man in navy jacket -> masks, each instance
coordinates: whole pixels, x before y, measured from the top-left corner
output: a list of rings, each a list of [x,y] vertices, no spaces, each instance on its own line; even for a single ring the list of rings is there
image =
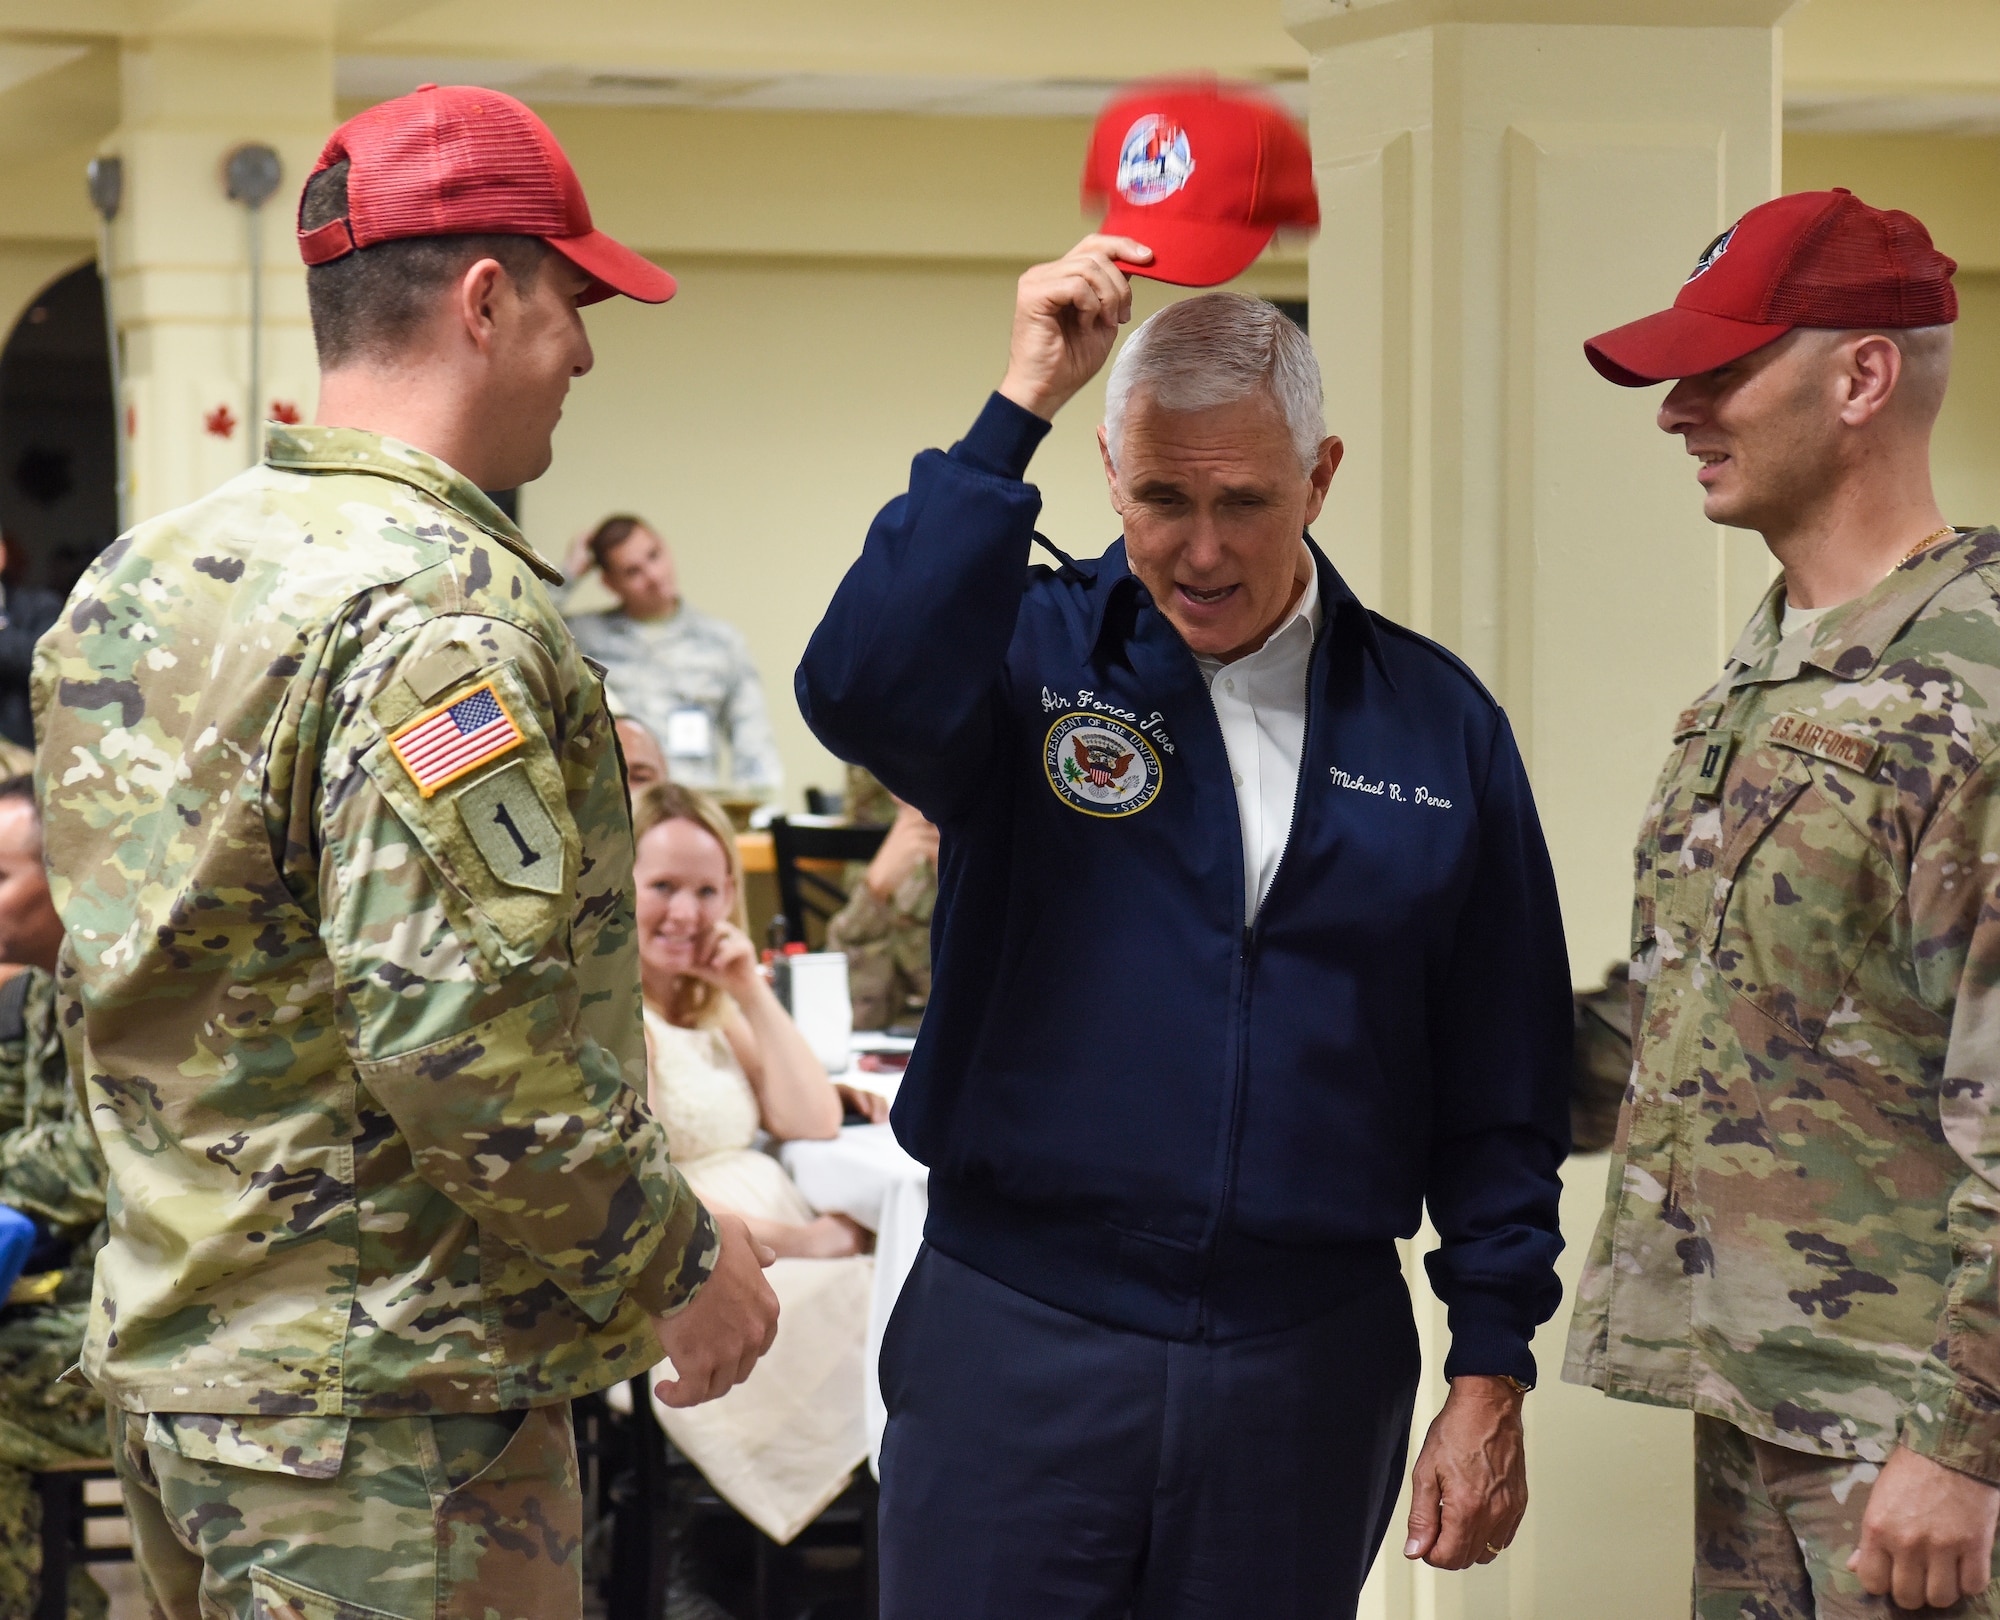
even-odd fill
[[[1022,476],[1054,413],[1100,369],[1131,306],[1123,262],[1145,262],[1139,243],[1095,236],[1021,279],[1006,379],[958,446],[916,458],[909,492],[884,509],[805,654],[796,691],[815,734],[942,828],[932,1001],[894,1116],[899,1138],[932,1170],[928,1236],[883,1345],[882,1613],[890,1620],[1351,1616],[1399,1484],[1420,1364],[1395,1244],[1429,1214],[1442,1242],[1426,1263],[1451,1324],[1450,1393],[1419,1456],[1406,1555],[1456,1569],[1505,1549],[1527,1505],[1519,1403],[1535,1377],[1529,1338],[1558,1302],[1558,1167],[1567,1147],[1568,977],[1551,871],[1519,755],[1499,707],[1455,657],[1364,610],[1307,534],[1339,461],[1309,344],[1272,306],[1222,293],[1175,304],[1133,335],[1111,376],[1100,443],[1125,538],[1094,562],[1027,567],[1040,498]]]

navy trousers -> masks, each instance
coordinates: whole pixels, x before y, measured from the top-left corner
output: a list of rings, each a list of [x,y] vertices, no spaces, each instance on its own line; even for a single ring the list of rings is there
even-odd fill
[[[1025,1296],[927,1246],[920,1253],[885,1335],[880,1375],[889,1417],[881,1455],[881,1620],[1350,1620],[1398,1494],[1421,1363],[1407,1291],[1399,1275],[1302,1327],[1235,1341],[1171,1341],[1102,1326]]]

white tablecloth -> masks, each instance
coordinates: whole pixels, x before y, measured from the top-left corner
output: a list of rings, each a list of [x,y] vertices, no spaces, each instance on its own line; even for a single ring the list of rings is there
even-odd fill
[[[871,1468],[879,1474],[879,1457],[886,1412],[880,1391],[878,1365],[884,1330],[920,1246],[928,1206],[926,1169],[898,1145],[888,1124],[849,1126],[835,1140],[786,1142],[780,1152],[781,1160],[809,1204],[818,1212],[844,1214],[876,1234],[875,1265],[864,1368],[866,1421]],[[859,1074],[841,1077],[853,1083],[866,1083]]]

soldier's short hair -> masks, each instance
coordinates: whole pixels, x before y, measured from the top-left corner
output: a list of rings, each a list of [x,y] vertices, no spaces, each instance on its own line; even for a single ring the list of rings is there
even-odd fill
[[[1173,303],[1146,320],[1124,342],[1107,381],[1104,422],[1111,465],[1117,468],[1127,409],[1138,396],[1169,412],[1198,411],[1236,402],[1261,391],[1267,393],[1283,419],[1304,473],[1311,474],[1324,434],[1322,377],[1309,339],[1291,319],[1267,300],[1234,293],[1211,293]]]
[[[377,243],[307,269],[307,295],[318,359],[323,370],[365,359],[387,359],[411,338],[429,312],[434,297],[482,258],[497,260],[520,291],[530,290],[550,250],[539,238],[509,233],[407,237]],[[300,230],[309,231],[347,216],[348,163],[344,159],[315,174],[306,185],[300,207]]]
[[[632,514],[616,514],[605,519],[593,530],[586,543],[592,559],[600,570],[605,569],[609,557],[637,531],[656,532],[642,518]]]

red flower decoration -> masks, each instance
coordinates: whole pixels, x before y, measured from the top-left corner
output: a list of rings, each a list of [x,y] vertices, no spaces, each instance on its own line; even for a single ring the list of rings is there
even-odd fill
[[[286,425],[295,425],[301,421],[301,413],[295,402],[288,400],[273,400],[269,413],[270,420]]]
[[[238,422],[225,402],[203,416],[205,431],[209,434],[221,438],[231,438]]]

